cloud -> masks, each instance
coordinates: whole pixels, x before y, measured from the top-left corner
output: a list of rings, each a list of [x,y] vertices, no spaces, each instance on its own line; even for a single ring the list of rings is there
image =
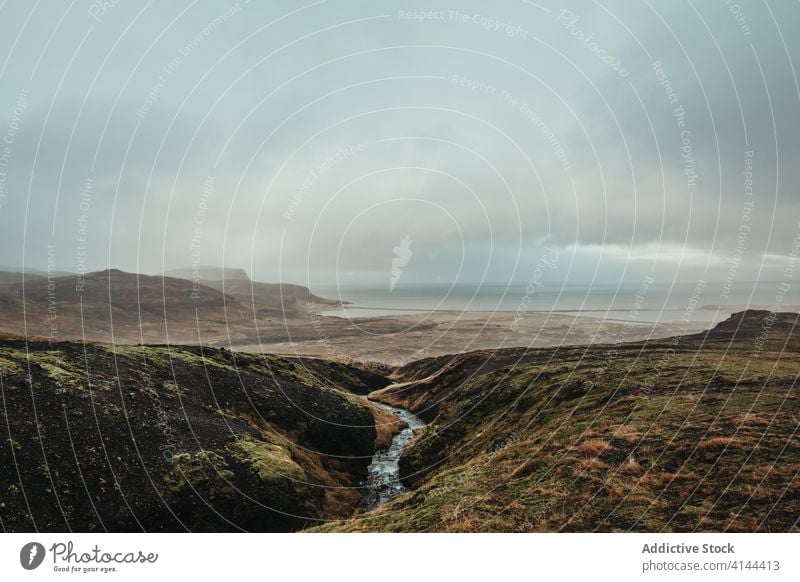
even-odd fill
[[[723,276],[732,257],[739,255],[749,277],[780,273],[781,263],[763,257],[786,257],[800,225],[800,202],[796,195],[800,138],[793,125],[800,102],[794,67],[800,57],[787,29],[800,7],[742,3],[736,16],[727,5],[597,3],[572,2],[570,20],[527,3],[462,2],[457,12],[424,21],[399,17],[398,12],[430,9],[429,2],[413,1],[400,8],[359,2],[325,2],[303,9],[290,2],[232,4],[226,7],[179,3],[155,11],[121,3],[94,20],[80,6],[64,15],[36,9],[13,52],[10,46],[32,7],[22,4],[4,5],[0,27],[8,61],[0,88],[0,131],[5,132],[20,88],[30,90],[29,104],[11,154],[0,212],[0,238],[10,263],[42,267],[50,243],[59,246],[60,268],[71,269],[77,249],[76,226],[88,177],[93,180],[88,240],[90,265],[156,272],[189,264],[199,236],[202,261],[246,268],[266,279],[384,281],[391,248],[409,234],[416,250],[403,281],[524,278],[546,243],[560,247],[574,256],[573,278],[593,278],[600,255],[608,278],[637,272],[653,261],[689,280],[703,267]],[[509,35],[486,24],[491,21],[517,26],[525,35]],[[213,177],[213,196],[204,198],[204,182]],[[752,172],[752,196],[747,194],[744,171]],[[609,58],[625,67],[626,76],[608,65]]]

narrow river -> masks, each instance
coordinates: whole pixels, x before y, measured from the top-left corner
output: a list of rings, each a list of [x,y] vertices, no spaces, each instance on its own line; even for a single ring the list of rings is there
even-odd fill
[[[421,419],[409,411],[373,401],[373,402],[406,422],[408,426],[395,435],[390,446],[376,451],[368,468],[368,475],[365,486],[366,490],[364,504],[370,509],[380,505],[395,496],[407,490],[400,480],[399,460],[405,448],[413,438],[414,430],[425,425]]]

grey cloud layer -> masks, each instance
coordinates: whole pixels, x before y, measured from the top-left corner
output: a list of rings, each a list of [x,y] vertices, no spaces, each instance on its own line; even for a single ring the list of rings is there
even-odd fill
[[[591,277],[601,253],[608,278],[647,271],[649,261],[628,260],[660,253],[661,266],[683,278],[722,276],[740,244],[743,276],[772,276],[781,271],[800,222],[797,123],[800,99],[794,66],[800,57],[792,26],[800,17],[800,6],[791,3],[573,2],[565,9],[554,4],[460,2],[458,13],[430,1],[386,5],[359,1],[240,3],[177,2],[144,9],[137,3],[67,5],[46,0],[32,13],[29,2],[6,2],[0,22],[3,68],[0,89],[0,133],[16,125],[2,180],[0,238],[6,263],[43,267],[50,243],[57,246],[59,269],[76,270],[79,224],[86,226],[86,260],[90,268],[116,267],[151,272],[189,265],[193,259],[247,268],[262,279],[383,281],[394,244],[409,234],[418,252],[409,281],[524,278],[546,243],[574,253],[574,278]],[[752,150],[753,197],[746,196],[745,168]],[[24,110],[15,112],[21,90],[27,90]],[[86,182],[91,179],[91,202],[86,204]]]

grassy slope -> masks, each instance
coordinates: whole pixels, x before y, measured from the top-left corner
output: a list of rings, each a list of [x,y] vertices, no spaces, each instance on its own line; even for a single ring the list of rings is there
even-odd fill
[[[404,479],[415,488],[378,509],[340,524],[320,528],[329,531],[723,531],[797,531],[800,514],[800,449],[796,432],[800,423],[797,380],[800,373],[800,333],[794,331],[798,315],[786,313],[770,324],[766,312],[748,312],[735,316],[708,334],[639,344],[536,350],[502,350],[420,361],[399,370],[398,381],[418,381],[382,392],[381,400],[412,409],[431,423],[400,461]]]
[[[383,384],[384,378],[341,364],[187,348],[88,345],[65,343],[52,345],[8,338],[0,339],[0,370],[2,377],[0,452],[0,525],[4,531],[110,530],[114,531],[237,530],[281,531],[298,529],[318,520],[349,515],[361,499],[353,485],[363,476],[377,437],[371,407],[348,391],[367,392]]]

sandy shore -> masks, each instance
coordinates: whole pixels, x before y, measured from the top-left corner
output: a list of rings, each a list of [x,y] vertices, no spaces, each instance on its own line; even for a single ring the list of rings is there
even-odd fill
[[[265,329],[260,342],[239,342],[234,349],[250,352],[262,352],[335,358],[348,358],[399,365],[421,358],[477,350],[510,347],[542,347],[635,341],[697,332],[711,327],[711,322],[658,324],[624,319],[626,313],[619,313],[619,319],[606,319],[584,315],[535,312],[524,314],[522,318],[512,311],[480,312],[437,311],[433,312],[374,317],[344,318],[309,314],[308,321],[297,320],[287,321],[280,340]]]

